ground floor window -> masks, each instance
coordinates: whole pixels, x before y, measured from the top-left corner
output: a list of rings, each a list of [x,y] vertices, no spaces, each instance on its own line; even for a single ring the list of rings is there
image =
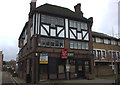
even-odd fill
[[[90,71],[90,67],[89,69],[90,64],[89,66],[89,61],[85,61],[85,73],[89,73]]]
[[[40,74],[45,74],[49,72],[47,72],[48,70],[48,65],[46,64],[40,64]]]
[[[65,73],[64,66],[65,65],[59,65],[58,68],[58,73]]]
[[[71,73],[75,73],[75,65],[71,65]]]

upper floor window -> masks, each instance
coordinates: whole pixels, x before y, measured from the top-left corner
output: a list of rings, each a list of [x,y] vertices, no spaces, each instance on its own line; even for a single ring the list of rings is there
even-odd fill
[[[117,52],[117,57],[120,58],[120,52]]]
[[[114,59],[116,56],[116,52],[114,50],[113,55]]]
[[[108,39],[104,39],[104,44],[108,44]]]
[[[93,53],[95,57],[95,59],[105,59],[106,55],[106,50],[102,49],[95,49],[94,48]]]
[[[119,42],[115,41],[115,45],[118,45],[118,43]]]
[[[83,29],[87,30],[87,23],[81,23],[81,29]]]
[[[75,41],[71,40],[70,43],[70,48],[75,49],[88,49],[88,42]]]
[[[106,58],[105,57],[105,51],[102,51],[102,57]]]
[[[111,58],[112,56],[112,52],[110,51],[108,51],[108,57]]]
[[[111,40],[111,44],[114,45],[114,40]]]
[[[118,45],[120,46],[120,41],[118,41]]]
[[[95,42],[96,42],[96,38],[94,37],[92,37],[92,41]]]
[[[102,38],[100,38],[100,43],[104,43],[104,39]]]
[[[62,39],[57,39],[49,38],[45,38],[41,37],[40,42],[40,46],[53,47],[55,47],[64,48],[64,40]]]
[[[56,27],[54,26],[56,25],[64,26],[64,19],[63,18],[55,17],[44,15],[42,15],[41,18],[41,22],[49,24],[51,24],[52,27]]]
[[[93,50],[93,53],[96,58],[96,50]]]
[[[108,40],[108,44],[111,44],[111,40],[109,38]]]
[[[80,22],[72,20],[70,20],[70,27],[77,28],[77,31],[81,31],[81,29],[83,29],[87,30],[88,28],[87,27],[87,23]]]

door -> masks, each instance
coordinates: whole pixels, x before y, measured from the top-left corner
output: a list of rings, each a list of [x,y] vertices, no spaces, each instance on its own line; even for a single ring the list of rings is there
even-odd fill
[[[48,78],[48,65],[46,64],[40,64],[39,69],[40,67],[40,80],[47,80]]]
[[[78,78],[83,78],[84,76],[84,63],[83,62],[85,61],[79,60],[78,61],[77,70],[77,74]]]

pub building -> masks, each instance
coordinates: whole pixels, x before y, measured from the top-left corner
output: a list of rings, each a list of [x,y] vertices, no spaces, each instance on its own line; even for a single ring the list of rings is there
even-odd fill
[[[81,5],[80,3],[75,6],[74,5],[75,12],[67,8],[54,5],[48,4],[47,3],[38,7],[36,7],[36,1],[31,1],[30,6],[29,18],[24,27],[22,31],[18,40],[19,40],[19,47],[20,49],[18,54],[19,58],[18,65],[18,77],[19,77],[27,81],[27,82],[36,83],[40,82],[42,80],[49,80],[70,79],[83,78],[90,79],[94,78],[94,69],[93,65],[94,59],[92,51],[93,51],[92,40],[92,34],[91,29],[93,21],[93,18],[91,17],[88,19],[84,17],[83,18],[83,13],[81,10]]]

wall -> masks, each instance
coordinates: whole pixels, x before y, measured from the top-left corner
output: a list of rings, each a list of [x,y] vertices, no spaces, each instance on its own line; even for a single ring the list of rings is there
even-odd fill
[[[95,75],[98,76],[108,76],[113,75],[113,71],[111,66],[108,65],[110,64],[99,64],[95,66]]]

